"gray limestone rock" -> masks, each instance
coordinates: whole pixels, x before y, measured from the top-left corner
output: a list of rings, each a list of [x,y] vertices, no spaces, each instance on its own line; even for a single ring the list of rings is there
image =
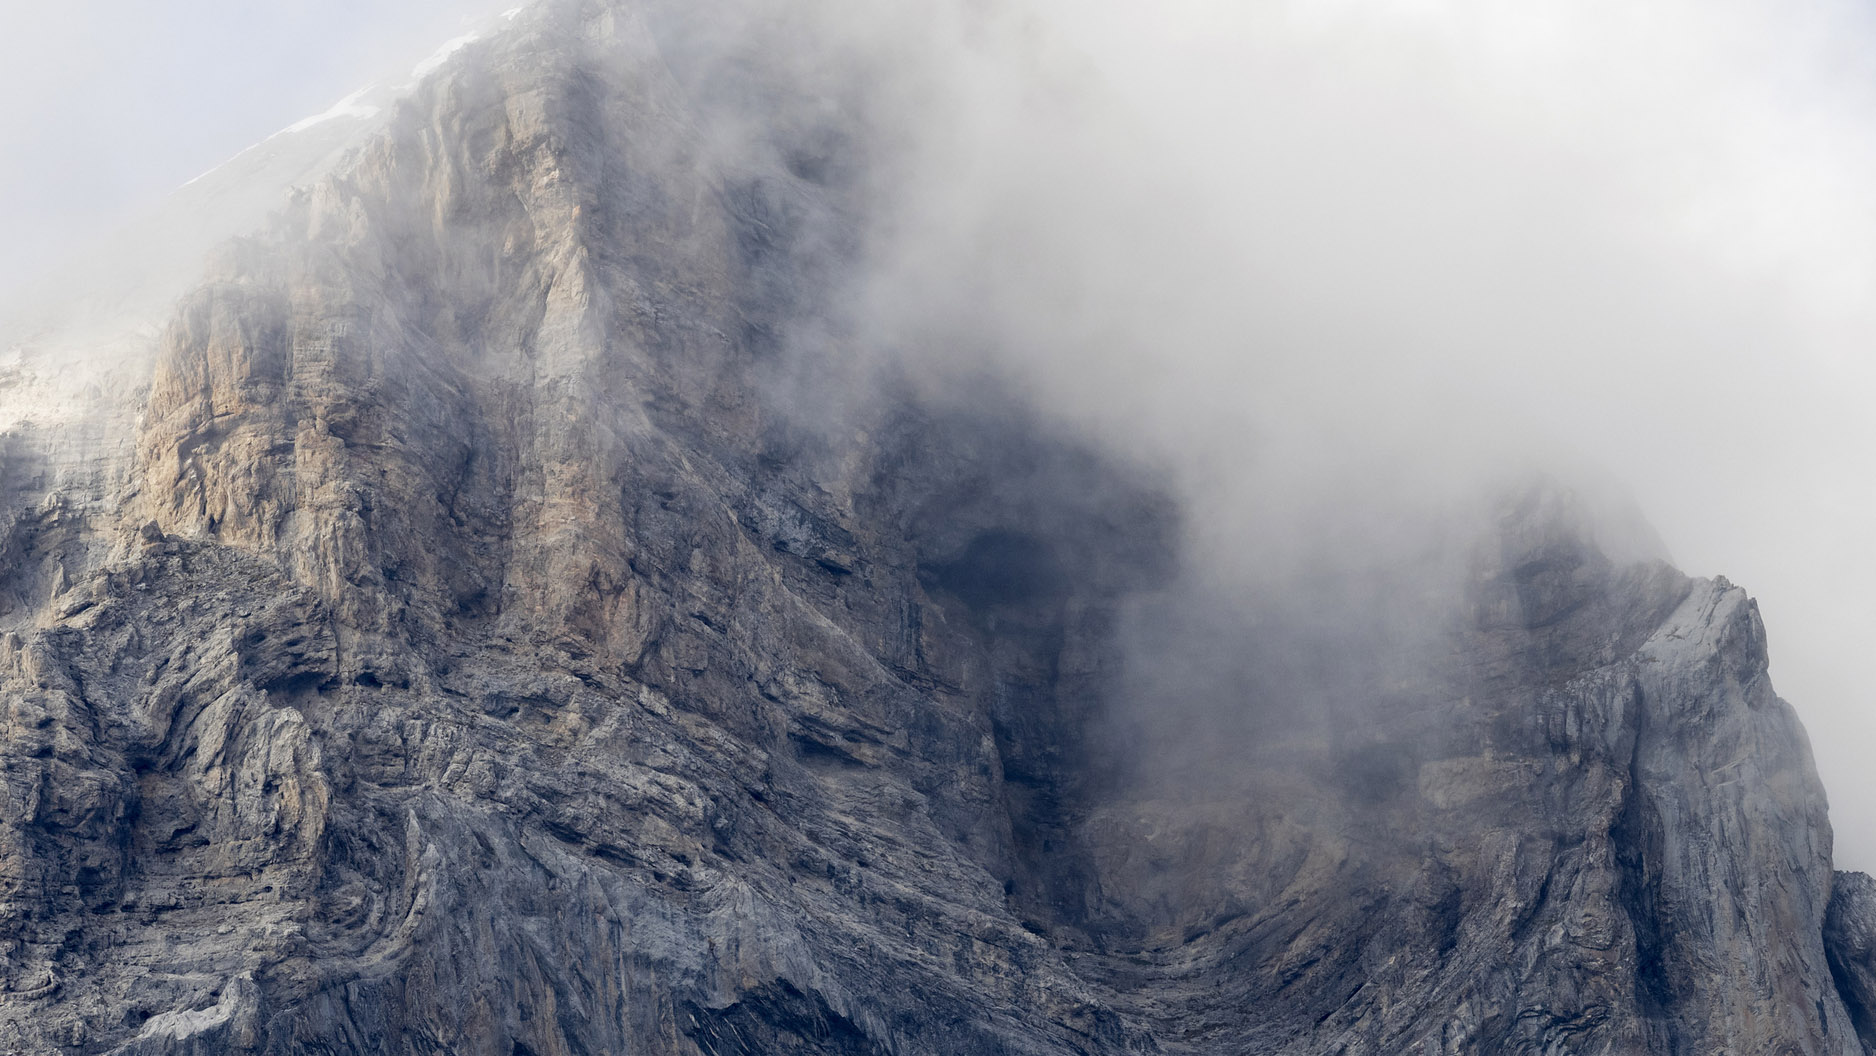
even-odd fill
[[[1826,950],[1840,993],[1866,1047],[1876,1047],[1876,881],[1866,874],[1855,872],[1837,872],[1835,876],[1825,922]]]
[[[856,383],[852,350],[816,327],[863,232],[867,125],[839,103],[856,86],[775,52],[711,52],[680,5],[548,0],[430,76],[331,173],[297,192],[271,232],[236,243],[174,313],[147,376],[78,424],[19,424],[0,443],[0,1050],[29,1053],[751,1054],[1488,1053],[1863,1054],[1870,1004],[1868,878],[1831,877],[1829,824],[1801,725],[1767,683],[1764,628],[1738,587],[1604,555],[1555,488],[1509,502],[1431,602],[1395,584],[1323,584],[1347,609],[1216,598],[1179,551],[1178,509],[1151,481],[1062,435],[997,387],[938,394],[888,364]],[[753,97],[771,108],[753,130],[729,120]]]

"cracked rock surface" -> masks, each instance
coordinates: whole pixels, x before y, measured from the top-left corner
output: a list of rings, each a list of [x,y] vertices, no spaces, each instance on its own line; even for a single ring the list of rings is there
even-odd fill
[[[1406,644],[1374,628],[1328,633],[1283,610],[1206,608],[1183,561],[1177,504],[1151,480],[1063,435],[995,386],[946,395],[888,369],[856,391],[840,337],[812,327],[864,227],[864,133],[842,86],[768,52],[700,71],[688,8],[547,0],[430,76],[337,170],[297,192],[271,231],[232,245],[172,316],[152,364],[82,424],[19,425],[0,443],[0,1052],[92,1054],[761,1054],[1478,1053],[1863,1054],[1876,1006],[1876,895],[1866,877],[1831,873],[1829,821],[1801,725],[1767,682],[1765,628],[1739,587],[1606,557],[1553,490],[1509,501],[1466,554],[1451,605]],[[729,102],[772,108],[727,151]],[[1194,657],[1219,640],[1240,667],[1217,672]]]

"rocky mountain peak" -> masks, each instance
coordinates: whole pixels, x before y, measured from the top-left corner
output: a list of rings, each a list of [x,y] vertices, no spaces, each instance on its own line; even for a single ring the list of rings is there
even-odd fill
[[[1866,879],[1831,874],[1829,823],[1801,725],[1766,680],[1765,628],[1743,591],[1605,546],[1554,490],[1522,495],[1466,552],[1463,571],[1427,595],[1325,584],[1298,597],[1223,597],[1183,548],[1179,504],[1146,473],[1082,441],[994,382],[960,394],[856,347],[833,308],[864,241],[871,133],[838,70],[719,38],[677,5],[546,0],[435,69],[329,172],[296,191],[271,228],[234,243],[170,315],[148,370],[107,415],[7,433],[0,704],[0,1047],[31,1053],[1060,1053],[1603,1052],[1860,1053],[1869,1017]]]

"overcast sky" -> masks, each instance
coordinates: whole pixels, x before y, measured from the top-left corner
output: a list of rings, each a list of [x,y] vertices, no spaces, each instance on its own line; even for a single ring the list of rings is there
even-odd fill
[[[0,0],[5,18],[0,53],[0,218],[7,236],[0,246],[0,285],[13,286],[88,239],[97,239],[177,186],[303,116],[320,112],[367,81],[407,69],[471,19],[512,5],[474,0],[401,0],[387,4],[356,0],[172,0],[74,0],[58,4]]]
[[[1627,485],[1687,572],[1728,575],[1759,597],[1769,627],[1775,684],[1805,718],[1833,804],[1841,866],[1876,868],[1876,677],[1872,677],[1876,587],[1876,300],[1876,38],[1863,5],[1832,0],[1569,0],[1308,0],[1230,4],[1190,0],[1153,4],[1053,2],[1054,44],[1084,55],[1208,194],[1209,222],[1244,246],[1207,263],[1262,307],[1255,355],[1166,364],[1163,400],[1320,415],[1322,432],[1398,418],[1400,435],[1473,446],[1515,421],[1520,437],[1595,462]],[[241,2],[80,0],[65,4],[9,4],[1,44],[0,285],[14,286],[202,171],[378,77],[403,70],[465,24],[514,2],[463,0]],[[1138,378],[1133,367],[1076,364],[1076,377]],[[1190,326],[1194,346],[1219,339]]]

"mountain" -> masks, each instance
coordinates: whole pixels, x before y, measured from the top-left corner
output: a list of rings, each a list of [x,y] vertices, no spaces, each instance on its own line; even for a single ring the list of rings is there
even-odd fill
[[[230,243],[169,314],[155,347],[106,378],[2,380],[70,412],[19,416],[1,438],[0,1048],[27,1053],[509,1054],[1846,1053],[1876,1044],[1876,886],[1830,868],[1830,825],[1802,726],[1768,683],[1765,629],[1740,588],[1605,552],[1595,519],[1559,484],[1518,488],[1395,579],[1327,570],[1284,592],[1246,597],[1212,581],[1183,544],[1180,499],[1149,471],[1063,428],[996,376],[942,380],[870,349],[844,312],[892,136],[868,117],[869,81],[777,10],[735,28],[683,4],[542,0],[498,34],[460,48],[291,196],[266,230]]]

